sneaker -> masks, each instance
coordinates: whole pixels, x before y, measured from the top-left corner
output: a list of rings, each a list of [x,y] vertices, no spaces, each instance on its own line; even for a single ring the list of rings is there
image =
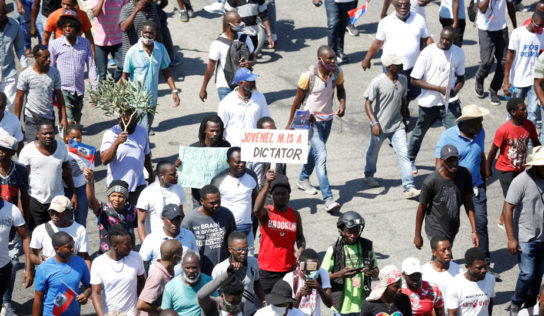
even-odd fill
[[[111,58],[109,59],[108,60],[108,66],[116,66],[116,63],[115,59]]]
[[[420,194],[420,190],[416,189],[412,187],[413,188],[408,189],[404,194],[406,199],[412,199],[418,197]]]
[[[337,63],[340,64],[345,64],[350,62],[349,57],[343,53],[339,53],[336,58]]]
[[[5,303],[2,307],[2,309],[0,313],[0,315],[5,316],[17,316],[17,315],[14,311],[11,306],[11,303]]]
[[[484,95],[483,82],[479,82],[478,80],[475,80],[475,93],[478,98],[484,98],[485,94]]]
[[[501,104],[501,102],[496,92],[495,92],[490,89],[489,92],[489,100],[491,104],[497,106]]]
[[[329,213],[331,213],[339,209],[340,208],[340,204],[333,200],[335,199],[332,198],[330,198],[325,201],[325,210]]]
[[[191,9],[187,9],[188,14],[189,18],[194,18],[195,15],[193,10]]]
[[[349,35],[354,36],[358,36],[359,34],[358,30],[356,29],[354,25],[350,24],[348,24],[346,28],[349,34]]]
[[[517,316],[519,312],[520,309],[521,308],[512,304],[510,304],[509,311],[509,315],[512,316]]]
[[[496,280],[501,280],[501,275],[497,272],[491,267],[490,263],[488,263],[487,266],[487,273],[488,273],[493,276]]]
[[[366,184],[370,187],[375,188],[375,187],[379,187],[379,182],[373,177],[365,177],[364,180]]]
[[[298,180],[297,182],[296,180],[296,184],[299,189],[305,191],[305,193],[309,194],[310,195],[314,195],[318,193],[318,191],[310,184],[309,180],[305,180],[305,181]]]
[[[221,2],[215,2],[212,4],[208,5],[204,7],[204,10],[210,13],[224,14],[224,4]]]
[[[184,10],[180,10],[180,21],[183,22],[187,22],[189,21],[189,17],[188,12],[185,8]]]
[[[192,6],[189,0],[185,0],[184,2],[184,6],[188,13],[189,18],[193,18],[194,16],[194,11]]]
[[[411,167],[413,176],[414,174],[415,176],[418,172],[417,168],[415,164],[415,161],[411,161]]]

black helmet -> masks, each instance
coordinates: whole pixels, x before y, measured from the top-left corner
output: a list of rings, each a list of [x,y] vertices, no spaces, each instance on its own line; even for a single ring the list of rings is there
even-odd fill
[[[357,226],[361,226],[361,231],[363,230],[365,226],[365,222],[362,216],[360,216],[357,212],[353,211],[349,211],[347,212],[342,214],[339,218],[337,222],[337,228],[341,230],[343,227],[352,228]]]

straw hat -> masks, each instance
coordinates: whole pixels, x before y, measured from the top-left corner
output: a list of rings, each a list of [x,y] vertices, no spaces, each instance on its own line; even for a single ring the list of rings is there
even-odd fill
[[[462,114],[456,121],[458,122],[482,117],[490,113],[489,110],[486,109],[475,104],[471,104],[462,108]]]

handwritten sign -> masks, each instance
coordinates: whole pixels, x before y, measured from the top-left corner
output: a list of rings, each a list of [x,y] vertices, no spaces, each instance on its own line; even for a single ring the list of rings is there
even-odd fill
[[[307,162],[308,148],[308,130],[273,130],[251,129],[249,130],[244,130],[242,137],[241,152],[242,160],[254,162],[287,163],[304,164]]]
[[[190,187],[199,189],[208,184],[210,184],[212,178],[220,172],[228,167],[226,154],[229,148],[223,147],[218,148],[208,147],[188,147],[180,146],[179,154],[182,164],[179,168],[178,173],[178,182],[184,187]]]

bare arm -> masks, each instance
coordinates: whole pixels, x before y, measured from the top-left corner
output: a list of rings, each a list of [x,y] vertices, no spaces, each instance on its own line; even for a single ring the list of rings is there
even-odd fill
[[[519,244],[514,232],[513,225],[513,214],[515,205],[509,203],[505,201],[504,204],[502,213],[504,220],[505,228],[508,240],[507,249],[511,254],[515,254],[522,249],[520,249]]]
[[[534,91],[538,98],[541,105],[544,105],[544,91],[543,86],[544,82],[544,78],[534,78],[534,83],[533,88],[534,86]],[[17,98],[15,104],[17,105]]]
[[[147,171],[149,176],[148,180],[148,184],[150,184],[154,181],[155,177],[154,171],[153,170],[151,158],[151,154],[147,154],[146,156],[145,154],[144,166]]]
[[[422,39],[424,40],[426,44],[424,45],[428,46],[434,43],[434,41],[430,35],[429,37]]]
[[[486,165],[486,158],[485,153],[482,152],[481,155],[480,170],[480,174],[482,178],[483,182],[483,187],[485,191],[487,189],[486,184],[486,173],[485,169]]]
[[[36,26],[36,22],[38,14],[40,10],[41,1],[39,1],[35,0],[33,4],[31,14],[31,19],[30,32],[32,37],[37,37],[38,34]]]
[[[387,14],[388,9],[392,1],[390,0],[384,0],[380,17],[382,20]]]
[[[94,175],[91,169],[87,167],[84,171],[84,173],[86,180],[86,193],[89,204],[89,208],[95,212],[96,214],[100,208],[100,202],[96,199],[95,194],[94,179]]]
[[[23,284],[26,289],[31,286],[33,282],[33,265],[30,257],[31,253],[30,246],[30,236],[25,226],[16,227],[17,232],[18,232],[22,239],[24,255],[25,255],[25,267],[23,279]]]
[[[490,2],[490,0],[483,0],[478,2],[478,7],[481,13],[486,13],[487,10],[489,6]]]
[[[137,300],[135,315],[138,315],[139,311],[145,311],[145,312],[158,314],[161,312],[161,308],[160,304],[157,306],[155,306],[144,301],[140,299]]]
[[[493,309],[494,299],[492,298],[490,298],[490,302],[488,307],[489,315],[490,316],[492,316]]]
[[[422,226],[424,218],[426,213],[427,205],[424,205],[426,204],[420,202],[417,211],[416,216],[415,231],[414,244],[416,248],[421,249],[423,244],[423,239],[421,233]]]
[[[471,237],[474,247],[478,247],[479,245],[479,237],[477,233],[477,228],[476,224],[474,207],[472,199],[472,194],[467,194],[463,196],[463,204],[471,226]]]
[[[25,93],[24,91],[20,90],[17,89],[17,90],[14,107],[14,115],[21,121],[21,112],[23,104]],[[35,1],[35,3],[38,2],[40,1]]]
[[[29,258],[32,264],[38,266],[36,265],[40,265],[43,261],[40,255],[41,249],[30,248],[30,251]]]
[[[303,227],[301,217],[299,212],[298,211],[294,211],[296,218],[297,222],[296,231],[296,237],[297,237],[296,241],[296,245],[298,249],[297,252],[296,257],[298,258],[301,252],[305,249],[306,245],[305,238],[303,232]]]
[[[56,97],[59,107],[61,115],[61,118],[60,123],[64,130],[66,131],[67,127],[68,127],[66,110],[64,97],[61,90],[59,89],[55,89],[55,93]]]
[[[459,4],[459,0],[452,0],[452,6],[453,22],[452,26],[453,28],[457,28],[458,26],[458,20]],[[464,11],[464,8],[463,9]]]
[[[145,275],[142,274],[137,276],[137,291],[138,297],[144,288],[146,279],[145,280]]]
[[[124,132],[120,133],[116,139],[108,149],[100,153],[101,159],[103,164],[106,165],[108,164],[115,158],[116,152],[119,146],[127,140],[128,134],[125,130]]]
[[[486,160],[486,178],[488,179],[492,177],[492,165],[499,149],[495,144],[492,144],[488,154],[488,156]]]
[[[513,2],[509,2],[507,1],[506,3],[507,7],[507,11],[512,23],[514,29],[517,28],[517,24],[515,8]],[[491,316],[491,313],[490,314]]]
[[[99,0],[97,4],[91,10],[94,17],[98,17],[102,12],[103,7],[105,0]]]
[[[206,70],[203,81],[200,91],[199,96],[202,102],[204,102],[207,98],[207,86],[211,78],[215,71],[217,61],[210,59],[207,67]]]
[[[266,174],[266,180],[263,186],[255,199],[253,211],[258,220],[261,225],[265,224],[268,217],[269,211],[264,205],[266,198],[267,193],[269,189],[271,183],[276,177],[275,171],[268,170]]]
[[[136,3],[134,10],[133,10],[127,19],[120,23],[119,24],[121,31],[125,32],[130,28],[133,26],[133,22],[137,14],[145,5],[145,4],[144,0],[138,0]],[[161,33],[159,32],[158,36]]]
[[[48,45],[50,38],[52,33],[48,31],[46,31],[44,30],[42,38],[42,45]]]
[[[459,309],[450,309],[446,310],[448,311],[448,316],[457,316],[457,310]]]
[[[91,30],[86,30],[88,31],[84,31],[85,38],[87,38],[88,39],[90,43],[93,56],[94,58],[95,54],[95,47],[93,35]]]
[[[97,315],[98,316],[104,316],[101,294],[102,288],[102,284],[92,284],[92,289],[91,300]]]
[[[371,65],[371,59],[382,49],[384,42],[385,41],[378,40],[376,39],[371,46],[365,57],[362,62],[362,63],[363,70],[369,69]]]
[[[42,308],[42,304],[43,292],[41,291],[35,291],[35,294],[33,302],[32,315],[35,316],[40,316],[41,314]]]
[[[509,49],[506,58],[505,66],[504,71],[504,76],[502,88],[504,92],[505,95],[509,96],[512,94],[509,90],[511,87],[509,80],[511,68],[515,57],[516,51],[512,50]]]
[[[137,230],[139,236],[140,242],[141,240],[142,244],[146,237],[145,225],[145,221],[147,216],[147,210],[138,208],[137,211],[137,219],[138,223]]]
[[[297,109],[299,109],[305,97],[308,92],[308,90],[302,90],[301,88],[297,87],[297,91],[292,105],[290,114],[289,119],[287,125],[285,129],[289,129]]]
[[[265,296],[264,291],[261,285],[259,280],[255,280],[257,281],[254,281],[254,290],[256,295],[259,299],[261,302],[265,302]]]
[[[447,89],[446,86],[439,86],[431,84],[427,82],[422,79],[416,79],[412,77],[410,81],[411,84],[422,89],[424,89],[441,93],[443,95],[445,95]]]
[[[338,108],[337,114],[339,117],[343,117],[345,113],[346,103],[346,96],[345,89],[343,85],[344,84],[338,84],[337,87],[337,98],[339,102],[339,110]]]
[[[172,92],[172,96],[174,104],[174,107],[178,107],[180,103],[180,99],[178,93],[178,91],[175,85],[175,82],[171,73],[169,69],[170,68],[166,68],[162,70],[163,75],[166,80],[168,85]]]

